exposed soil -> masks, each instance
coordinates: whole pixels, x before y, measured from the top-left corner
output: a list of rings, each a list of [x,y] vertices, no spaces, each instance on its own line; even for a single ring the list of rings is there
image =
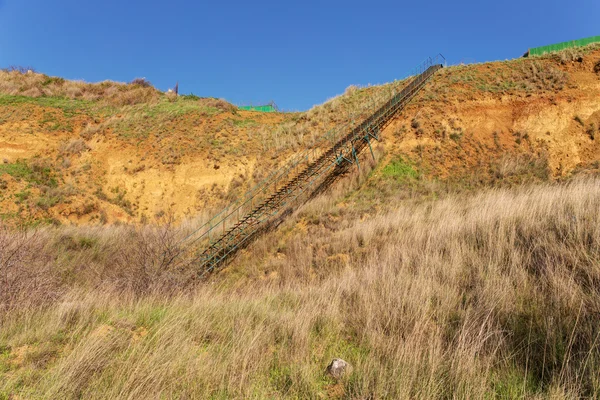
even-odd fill
[[[297,151],[299,146],[265,144],[279,140],[279,132],[296,121],[309,131],[333,123],[345,110],[330,106],[328,121],[317,121],[311,112],[304,114],[263,113],[229,110],[213,113],[160,114],[155,121],[126,106],[110,113],[63,112],[56,107],[23,103],[16,105],[0,105],[0,208],[4,220],[51,220],[63,223],[145,222],[168,214],[180,219],[206,213],[233,200],[268,172]],[[380,166],[401,155],[415,161],[423,173],[441,179],[489,167],[490,160],[496,160],[507,154],[525,153],[546,159],[551,176],[563,176],[580,167],[597,165],[600,159],[600,77],[594,69],[600,59],[600,50],[584,55],[582,62],[561,60],[550,57],[532,60],[517,60],[447,68],[438,73],[417,97],[383,132],[385,154]],[[58,184],[50,189],[2,171],[2,165],[11,165],[18,162],[41,163],[48,167]],[[347,98],[373,93],[377,88],[348,91]],[[288,134],[303,143],[302,129]]]

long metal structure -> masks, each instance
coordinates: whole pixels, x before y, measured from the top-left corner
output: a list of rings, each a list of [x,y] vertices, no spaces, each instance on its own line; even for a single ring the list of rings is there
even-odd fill
[[[260,233],[266,231],[283,218],[304,201],[329,187],[338,177],[342,175],[354,164],[360,167],[359,154],[368,147],[373,155],[371,144],[372,140],[380,140],[380,133],[396,113],[403,109],[433,75],[442,67],[443,56],[439,55],[433,58],[429,58],[418,68],[414,78],[398,93],[393,96],[360,124],[353,127],[344,127],[316,142],[302,153],[274,172],[237,202],[224,209],[209,221],[184,239],[191,244],[195,244],[202,249],[193,258],[193,262],[199,265],[200,276],[215,270],[236,252],[247,244]],[[331,143],[333,137],[333,145],[326,145]]]

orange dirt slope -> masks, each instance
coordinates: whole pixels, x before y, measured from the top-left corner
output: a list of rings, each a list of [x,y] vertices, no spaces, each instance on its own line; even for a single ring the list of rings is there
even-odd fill
[[[115,222],[145,222],[166,214],[179,219],[205,214],[233,200],[300,149],[331,127],[344,123],[349,114],[358,120],[383,101],[403,82],[363,88],[350,87],[346,93],[304,113],[264,113],[241,111],[221,100],[163,94],[151,88],[113,83],[89,84],[65,81],[40,74],[1,73],[0,81],[0,219],[14,223],[45,221],[81,224]],[[594,71],[594,65],[600,61],[600,50],[590,49],[575,57],[561,55],[451,67],[441,70],[413,101],[383,132],[384,155],[378,164],[383,167],[396,157],[405,157],[417,166],[422,174],[440,179],[468,174],[478,170],[490,173],[491,164],[509,155],[527,154],[546,161],[551,175],[562,176],[581,167],[596,167],[600,157],[600,75]]]

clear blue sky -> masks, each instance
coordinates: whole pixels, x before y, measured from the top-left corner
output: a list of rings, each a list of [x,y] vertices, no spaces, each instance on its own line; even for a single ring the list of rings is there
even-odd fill
[[[441,52],[451,63],[495,60],[518,57],[530,47],[596,35],[600,35],[600,0],[554,0],[384,1],[380,0],[362,1],[278,1],[89,0],[0,0],[0,66],[29,65],[46,74],[93,82],[105,80],[128,81],[143,76],[164,91],[179,81],[181,92],[223,98],[235,103],[272,100],[286,110],[304,110],[342,92],[350,84],[382,83],[403,77],[411,68],[428,56]]]

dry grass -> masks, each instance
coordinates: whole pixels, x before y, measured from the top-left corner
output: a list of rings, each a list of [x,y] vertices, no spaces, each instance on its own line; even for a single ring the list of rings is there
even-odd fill
[[[0,398],[15,395],[28,398],[304,398],[330,397],[367,398],[596,397],[600,391],[597,313],[600,307],[600,180],[592,179],[557,185],[528,186],[509,190],[488,190],[469,197],[461,196],[415,205],[406,205],[368,219],[355,218],[326,196],[308,205],[274,234],[259,240],[220,277],[186,292],[180,289],[188,279],[185,271],[174,271],[154,260],[173,244],[170,230],[158,228],[135,234],[123,226],[97,232],[66,228],[25,234],[4,230],[0,236],[0,267],[3,295],[7,288],[19,288],[1,300],[11,307],[0,313]],[[337,384],[324,375],[323,369],[334,356],[343,358],[355,365],[353,374]],[[153,290],[148,281],[163,282]]]
[[[150,85],[142,85],[138,83],[127,84],[110,81],[106,81],[99,83],[88,83],[81,81],[71,81],[56,77],[52,77],[39,73],[2,70],[0,74],[0,93],[11,95],[15,95],[31,97],[58,97],[72,99],[94,101],[101,100],[105,105],[120,106],[144,103],[156,103],[163,94]]]
[[[404,80],[377,86],[360,87],[353,85],[349,86],[343,94],[329,99],[321,105],[314,106],[306,112],[289,114],[289,118],[275,127],[267,126],[256,126],[249,130],[249,136],[259,138],[264,151],[273,150],[279,152],[291,149],[295,151],[305,148],[326,137],[332,140],[340,138],[342,134],[346,134],[355,126],[362,122],[400,90],[409,80]],[[323,146],[327,146],[332,141],[323,141]]]

